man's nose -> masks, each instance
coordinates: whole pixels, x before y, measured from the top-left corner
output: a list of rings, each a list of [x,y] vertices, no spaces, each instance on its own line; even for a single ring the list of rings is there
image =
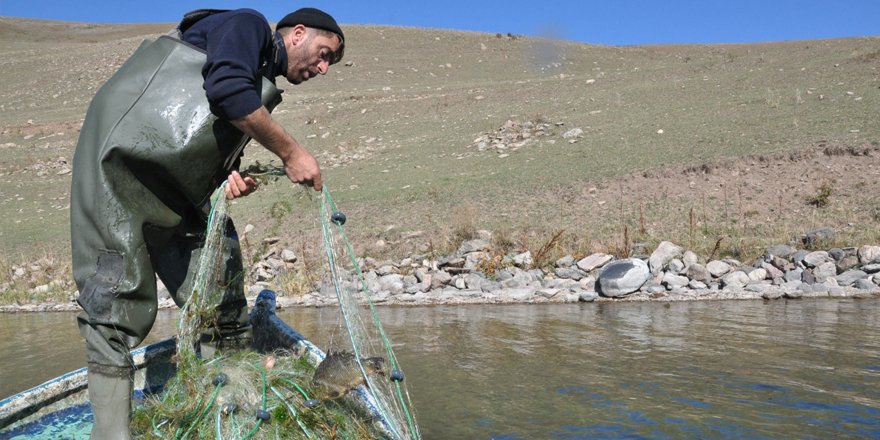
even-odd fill
[[[317,67],[318,73],[322,75],[326,74],[329,70],[330,63],[329,62],[325,60],[321,60],[318,65]]]

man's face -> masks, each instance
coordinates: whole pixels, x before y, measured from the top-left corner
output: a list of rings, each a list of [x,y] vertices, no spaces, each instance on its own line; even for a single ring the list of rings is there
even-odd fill
[[[327,34],[301,26],[296,26],[290,35],[290,39],[286,43],[288,58],[288,69],[286,73],[287,80],[293,84],[299,84],[319,74],[326,74],[329,69],[332,60],[341,43],[339,37],[334,34]]]

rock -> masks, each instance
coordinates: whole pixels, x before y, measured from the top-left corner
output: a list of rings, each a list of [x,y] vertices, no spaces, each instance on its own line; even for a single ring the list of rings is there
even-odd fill
[[[659,275],[665,267],[672,259],[681,257],[683,252],[683,248],[668,241],[662,241],[648,259],[648,265],[652,275]]]
[[[496,281],[486,280],[480,284],[480,291],[487,293],[495,292],[501,289],[502,287],[501,283]]]
[[[798,299],[802,298],[803,294],[804,293],[809,293],[809,290],[806,292],[803,290],[799,289],[797,290],[784,292],[784,297],[790,299]],[[803,285],[801,286],[806,286],[807,289],[809,289],[808,285]]]
[[[433,273],[431,277],[431,289],[441,288],[451,281],[452,277],[448,272],[442,270]]]
[[[802,281],[802,279],[803,269],[798,268],[796,269],[790,270],[785,273],[784,277],[785,281]]]
[[[696,280],[692,280],[688,283],[688,287],[695,290],[704,290],[708,288],[707,284],[701,281]]]
[[[818,266],[823,263],[831,261],[830,257],[826,251],[815,251],[809,253],[803,258],[803,262],[805,266],[810,267],[814,267]]]
[[[573,265],[574,265],[574,259],[572,256],[568,255],[559,259],[555,262],[556,267],[561,268],[567,268]]]
[[[860,263],[864,265],[869,264],[876,263],[880,263],[880,246],[869,246],[865,245],[867,246],[862,246],[858,249],[857,253]]]
[[[834,261],[838,262],[843,259],[846,255],[846,254],[843,249],[837,248],[832,248],[827,251],[830,258],[831,257]]]
[[[875,273],[880,272],[880,263],[875,263],[871,264],[868,264],[861,267],[861,270],[865,271],[867,273],[871,274]]]
[[[575,139],[581,137],[583,134],[583,130],[580,128],[573,128],[563,133],[562,137],[565,139]]]
[[[454,256],[456,257],[449,257],[443,258],[438,261],[438,267],[445,269],[451,268],[456,269],[461,269],[465,267],[466,262],[465,258]]]
[[[768,300],[775,300],[783,297],[784,293],[779,291],[771,290],[767,290],[769,291],[764,291],[761,296],[765,299]]]
[[[631,258],[636,258],[645,260],[650,256],[647,254],[648,244],[646,243],[633,243],[630,250],[630,254]]]
[[[796,267],[794,263],[788,260],[778,257],[773,257],[770,263],[773,266],[782,271],[788,271],[792,270]]]
[[[765,256],[772,257],[776,257],[786,259],[796,252],[796,249],[791,246],[783,244],[780,244],[769,247],[765,252]]]
[[[807,232],[802,238],[802,243],[809,248],[814,248],[831,241],[835,238],[836,235],[834,230],[829,227],[823,227]]]
[[[479,290],[483,287],[481,286],[488,281],[485,277],[479,274],[475,273],[469,273],[462,276],[468,289],[475,290]]]
[[[404,289],[404,293],[411,294],[421,291],[425,291],[430,288],[430,284],[424,285],[420,282],[416,276],[412,275],[408,275],[403,277]]]
[[[686,269],[698,263],[699,260],[697,255],[689,250],[684,252],[682,259]]]
[[[535,295],[545,298],[549,299],[554,297],[562,291],[562,289],[554,288],[543,288],[535,291]]]
[[[801,276],[801,280],[805,283],[809,285],[812,285],[816,283],[816,279],[815,277],[812,269],[807,269],[802,271]]]
[[[744,271],[738,270],[722,276],[721,280],[721,284],[723,288],[741,288],[748,284],[751,280],[748,276]]]
[[[400,272],[398,268],[393,265],[387,264],[379,267],[375,271],[378,276],[382,277],[393,274],[399,274]]]
[[[388,291],[391,295],[396,295],[404,293],[404,289],[405,285],[404,283],[403,276],[399,274],[390,274],[379,277],[379,281],[380,291]]]
[[[647,263],[639,259],[625,259],[612,262],[604,266],[599,275],[598,282],[600,288],[600,292],[603,296],[614,297],[621,297],[636,291],[650,278],[650,271]]]
[[[846,255],[837,261],[836,265],[838,273],[841,273],[853,268],[859,264],[858,257],[854,255]]]
[[[837,275],[837,271],[836,264],[830,261],[825,262],[820,264],[813,269],[813,274],[815,277],[815,282],[822,283],[829,279],[831,279]]]
[[[712,277],[706,267],[700,264],[697,263],[689,265],[685,272],[688,277],[693,280],[702,282],[706,282],[710,281]]]
[[[531,289],[514,288],[512,289],[502,289],[498,293],[500,297],[518,302],[523,302],[528,300],[534,297],[535,291]]]
[[[793,292],[799,291],[800,286],[803,284],[800,280],[795,280],[791,281],[784,282],[780,287],[784,293]]]
[[[295,253],[292,251],[287,249],[283,249],[281,253],[281,259],[286,263],[294,263],[297,261],[297,257]]]
[[[722,261],[714,260],[707,263],[706,268],[710,275],[715,278],[719,278],[729,273],[732,269],[730,265]]]
[[[852,285],[856,288],[862,290],[874,290],[878,288],[878,286],[866,278],[862,278],[855,281],[856,282]]]
[[[451,282],[450,284],[454,286],[456,288],[460,290],[464,290],[467,289],[467,284],[465,279],[459,276],[455,276]]]
[[[810,252],[805,250],[799,250],[792,255],[791,258],[792,263],[803,266],[801,265],[805,264],[803,263],[804,259]]]
[[[670,261],[667,266],[668,270],[676,274],[682,274],[686,266],[682,260],[675,258]]]
[[[759,281],[767,279],[768,273],[765,269],[761,268],[755,268],[747,272],[748,276],[751,281]]]
[[[490,245],[488,241],[480,239],[473,239],[475,240],[464,241],[460,246],[457,252],[457,256],[463,256],[468,253],[472,252],[485,251],[489,249]]]
[[[770,285],[765,281],[752,281],[745,285],[744,290],[752,292],[761,293],[765,293],[770,291]],[[783,295],[779,291],[779,296]]]
[[[576,281],[581,279],[586,275],[585,273],[576,268],[555,268],[554,274],[559,278],[567,279],[571,279]]]
[[[667,289],[672,289],[678,287],[682,287],[687,286],[690,281],[687,276],[682,276],[672,272],[673,271],[669,271],[664,273],[661,283],[667,287]]]
[[[774,279],[780,278],[784,277],[785,273],[774,265],[770,263],[762,262],[760,267],[767,272],[767,278]]]
[[[523,268],[530,267],[533,262],[532,256],[530,251],[526,251],[517,255],[513,257],[513,261],[516,266]]]
[[[581,270],[585,272],[589,272],[595,269],[600,268],[612,260],[613,260],[613,256],[607,254],[601,253],[595,253],[586,257],[577,262],[577,267]]]
[[[857,281],[863,279],[867,279],[868,274],[861,270],[850,270],[836,276],[835,278],[839,286],[849,286],[853,285]]]
[[[582,302],[591,302],[595,301],[598,297],[599,296],[597,292],[593,291],[581,291],[578,296],[578,300]]]

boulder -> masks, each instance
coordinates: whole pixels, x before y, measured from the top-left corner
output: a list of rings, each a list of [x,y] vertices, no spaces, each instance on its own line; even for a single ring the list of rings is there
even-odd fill
[[[802,243],[809,248],[814,248],[828,242],[833,240],[836,235],[834,230],[829,227],[823,227],[807,232],[802,238]]]
[[[769,247],[765,252],[765,256],[772,257],[776,257],[786,259],[796,252],[796,249],[791,246],[783,244],[780,244]]]
[[[813,251],[803,257],[803,262],[806,267],[816,267],[823,263],[827,262],[832,261],[827,251]]]
[[[598,277],[598,284],[600,288],[600,292],[603,296],[612,297],[621,297],[636,291],[650,278],[650,271],[647,263],[639,259],[625,259],[612,262],[604,266]]]
[[[880,263],[880,246],[862,246],[858,249],[857,253],[859,260],[863,265],[876,263]]]
[[[648,259],[648,264],[652,275],[656,275],[660,274],[667,264],[673,259],[681,257],[683,254],[684,249],[682,247],[667,241],[662,241]]]
[[[848,270],[835,277],[835,278],[839,286],[850,286],[856,283],[856,281],[867,278],[868,274],[861,270]]]
[[[730,265],[722,261],[714,260],[707,263],[706,268],[707,270],[713,277],[718,278],[723,276],[729,273],[732,269]]]
[[[577,262],[577,266],[581,271],[589,272],[597,268],[600,268],[612,260],[614,258],[611,255],[602,253],[595,253],[591,255],[584,258]]]
[[[813,274],[815,277],[816,282],[821,283],[833,278],[837,275],[837,268],[835,263],[831,261],[827,261],[816,266],[813,271]]]
[[[722,277],[721,280],[722,287],[727,288],[742,288],[751,281],[752,281],[744,271],[738,270],[727,274]]]

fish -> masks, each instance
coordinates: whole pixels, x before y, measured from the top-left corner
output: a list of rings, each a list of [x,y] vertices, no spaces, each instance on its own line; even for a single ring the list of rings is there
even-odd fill
[[[313,384],[318,390],[318,394],[324,400],[340,398],[359,385],[367,383],[358,363],[357,358],[352,352],[344,351],[329,351],[324,359],[316,369],[312,380]],[[385,359],[381,357],[370,357],[359,360],[367,375],[375,374],[385,376]]]

